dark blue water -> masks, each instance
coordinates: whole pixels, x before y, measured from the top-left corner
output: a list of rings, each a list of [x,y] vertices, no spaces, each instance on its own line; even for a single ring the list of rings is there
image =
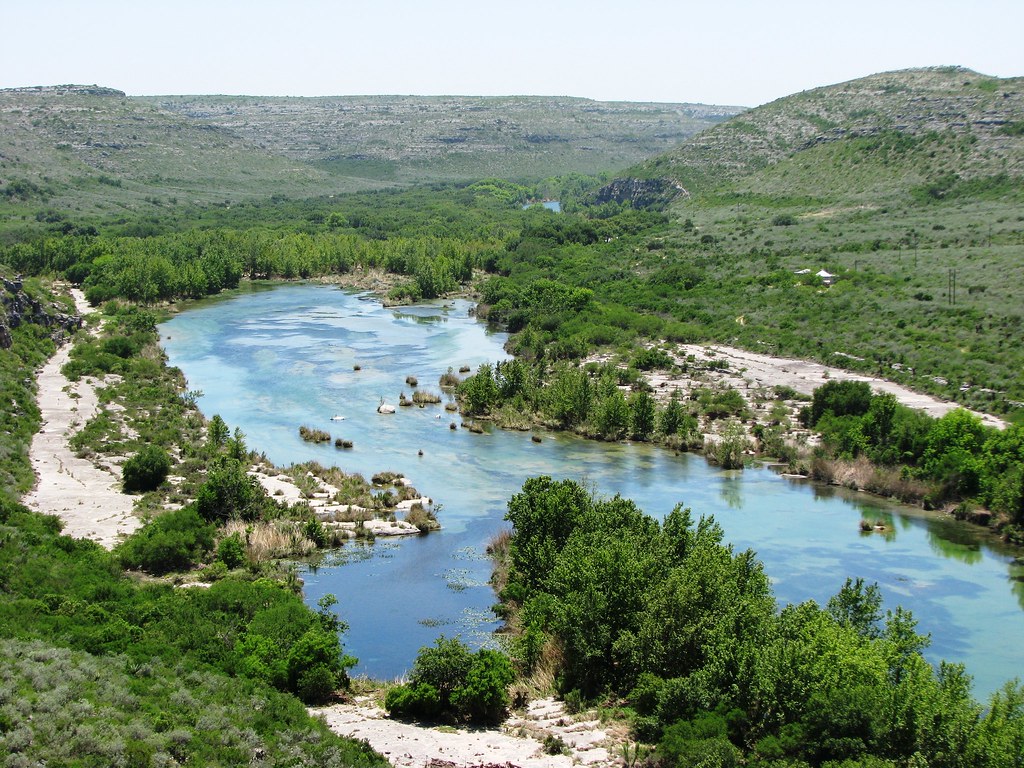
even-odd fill
[[[278,464],[315,460],[368,476],[382,470],[400,471],[438,504],[442,531],[421,537],[347,545],[304,575],[306,600],[313,605],[325,592],[337,595],[339,615],[351,626],[344,639],[347,650],[361,660],[355,672],[386,679],[402,675],[419,649],[441,634],[460,635],[469,642],[487,642],[495,626],[485,544],[502,527],[506,501],[530,476],[543,474],[580,480],[601,494],[620,493],[659,518],[682,502],[698,515],[713,515],[737,549],[753,548],[764,562],[780,603],[813,599],[823,604],[851,576],[879,583],[889,608],[899,604],[913,611],[921,630],[933,634],[929,658],[965,662],[983,697],[1024,668],[1024,647],[1010,639],[1024,636],[1024,569],[1013,565],[1011,556],[968,526],[891,505],[869,497],[782,478],[767,470],[722,471],[697,458],[642,445],[608,444],[545,433],[539,445],[526,433],[492,431],[480,436],[448,425],[461,420],[439,407],[402,408],[389,417],[375,413],[381,399],[396,405],[401,392],[411,395],[405,376],[417,376],[420,388],[440,392],[437,379],[448,369],[504,358],[504,335],[490,333],[469,315],[470,304],[459,301],[388,310],[372,299],[327,286],[287,285],[198,304],[160,327],[170,362],[182,368],[206,415],[218,414],[245,433],[248,444]],[[296,430],[302,423],[354,441],[350,452],[302,442]],[[858,523],[864,518],[891,520],[889,534],[861,534]]]

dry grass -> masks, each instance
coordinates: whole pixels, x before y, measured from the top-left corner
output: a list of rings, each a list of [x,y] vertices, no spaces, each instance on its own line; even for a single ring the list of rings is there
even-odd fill
[[[412,401],[417,404],[439,404],[442,400],[441,396],[437,394],[421,390],[414,390],[412,397]]]
[[[247,524],[241,521],[231,521],[225,526],[224,533],[225,537],[238,533],[246,548],[247,557],[253,562],[261,562],[287,556],[306,556],[316,550],[316,544],[302,533],[301,524],[293,521],[278,521]]]
[[[901,468],[881,467],[873,465],[866,457],[861,456],[853,460],[816,457],[812,461],[810,474],[813,479],[855,490],[863,490],[883,497],[896,499],[905,502],[916,502],[926,497],[933,489],[927,482],[911,477]]]
[[[557,689],[556,683],[559,672],[564,666],[564,653],[559,643],[552,638],[548,638],[530,675],[523,682],[531,694],[530,698],[542,697],[555,693]]]

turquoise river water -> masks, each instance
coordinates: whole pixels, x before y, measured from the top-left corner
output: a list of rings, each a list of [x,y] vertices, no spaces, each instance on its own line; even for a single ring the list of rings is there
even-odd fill
[[[381,399],[396,405],[401,391],[411,395],[405,376],[416,375],[422,388],[438,391],[437,380],[448,368],[504,359],[504,334],[491,332],[471,316],[465,300],[388,309],[371,298],[326,285],[292,285],[251,289],[193,305],[160,327],[169,362],[183,370],[204,414],[218,414],[245,433],[248,445],[281,466],[310,459],[368,476],[383,469],[401,472],[438,505],[443,530],[426,536],[346,545],[303,573],[306,600],[312,605],[326,592],[338,596],[338,612],[350,628],[343,638],[347,651],[360,658],[356,673],[387,679],[406,673],[418,649],[442,634],[481,644],[498,625],[493,615],[486,544],[504,525],[505,503],[531,475],[581,480],[602,495],[622,494],[659,519],[681,502],[698,515],[713,515],[737,549],[753,548],[764,563],[780,604],[811,599],[824,603],[851,576],[880,584],[887,606],[909,608],[932,640],[928,658],[964,662],[982,699],[1024,668],[1024,574],[1011,552],[969,526],[859,494],[783,478],[764,468],[724,472],[702,459],[644,445],[599,443],[551,433],[535,444],[529,434],[494,430],[481,435],[448,428],[454,417],[440,406],[401,408],[392,416],[375,413]],[[354,441],[351,451],[302,442],[296,431],[302,423]],[[890,521],[888,534],[861,534],[858,523],[863,517]]]

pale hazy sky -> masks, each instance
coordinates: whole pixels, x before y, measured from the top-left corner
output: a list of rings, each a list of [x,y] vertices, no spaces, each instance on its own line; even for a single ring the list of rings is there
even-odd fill
[[[705,0],[701,2],[654,0],[522,0],[497,3],[490,0],[290,0],[0,0],[0,22],[4,30],[0,56],[0,87],[77,83],[110,86],[131,94],[361,95],[365,94],[564,95],[613,100],[710,103],[755,106],[798,91],[892,69],[934,65],[960,65],[1000,77],[1024,75],[1024,0],[842,0]]]

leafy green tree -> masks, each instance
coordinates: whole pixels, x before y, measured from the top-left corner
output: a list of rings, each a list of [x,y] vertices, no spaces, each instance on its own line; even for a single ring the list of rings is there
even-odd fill
[[[583,424],[589,415],[593,398],[591,382],[585,370],[569,366],[563,366],[556,369],[545,392],[545,409],[559,424],[564,429],[571,429]]]
[[[861,416],[869,411],[871,400],[871,392],[869,383],[846,380],[832,380],[815,390],[810,408],[809,426],[815,427],[826,412],[831,412],[833,416]]]
[[[686,412],[681,401],[677,390],[674,389],[666,406],[661,412],[658,427],[660,432],[667,437],[675,435],[679,432],[683,425],[683,422]]]
[[[498,387],[495,381],[493,366],[489,363],[484,363],[479,366],[477,373],[459,384],[459,393],[462,397],[466,413],[473,416],[484,415],[496,404],[499,393]]]
[[[655,430],[656,416],[656,408],[655,401],[648,392],[642,390],[633,393],[629,399],[630,419],[630,432],[632,439],[646,441],[650,439]]]
[[[601,438],[610,441],[622,439],[626,434],[630,420],[630,408],[622,391],[616,385],[607,388],[602,397],[598,400],[594,417],[596,431]]]
[[[218,449],[225,446],[230,434],[228,426],[219,414],[215,414],[211,419],[208,425],[208,439],[211,445]]]
[[[827,610],[839,623],[850,627],[864,637],[876,638],[881,636],[882,632],[880,624],[882,617],[881,607],[882,599],[880,590],[877,584],[865,585],[864,580],[859,578],[848,578],[839,593],[830,599],[827,605]]]
[[[941,481],[962,496],[971,496],[979,490],[982,467],[981,450],[985,440],[985,430],[980,419],[962,408],[948,413],[934,422],[928,434],[926,447],[921,460],[921,468],[925,475]]]
[[[513,525],[514,535],[509,546],[509,554],[512,570],[509,586],[535,588],[550,574],[560,551],[591,505],[591,497],[581,485],[569,480],[556,481],[548,476],[528,478],[522,489],[509,500],[505,519]]]

